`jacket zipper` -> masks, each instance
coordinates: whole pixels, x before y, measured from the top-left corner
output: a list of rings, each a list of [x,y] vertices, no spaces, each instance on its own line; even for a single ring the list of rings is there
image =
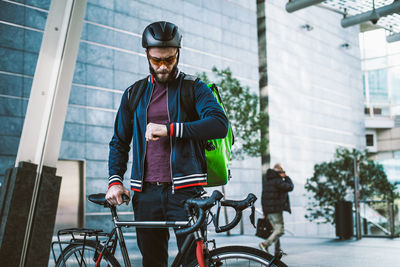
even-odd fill
[[[142,190],[144,181],[145,165],[144,167],[146,153],[147,151],[147,141],[146,139],[144,153],[142,163],[142,175],[141,192]],[[150,94],[150,98],[147,104],[146,111],[145,119],[146,123],[145,124],[147,130],[148,117],[147,112],[148,114],[148,108],[150,104],[152,96],[152,93],[155,85],[153,83],[152,85]]]
[[[170,142],[170,171],[172,186],[172,194],[176,193],[175,192],[175,189],[173,177],[172,172],[172,138],[173,137],[169,136]],[[166,89],[167,91],[167,107],[168,121],[171,122],[170,120],[169,107],[168,89],[168,88],[168,84]]]

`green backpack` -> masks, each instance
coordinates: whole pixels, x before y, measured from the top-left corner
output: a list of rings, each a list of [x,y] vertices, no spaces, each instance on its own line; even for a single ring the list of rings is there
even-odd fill
[[[207,187],[209,187],[225,185],[231,177],[231,175],[229,167],[231,159],[231,148],[234,142],[234,136],[229,122],[229,128],[226,137],[221,139],[214,139],[206,141],[205,149],[205,153],[207,164]],[[181,90],[181,101],[184,109],[189,116],[191,121],[198,119],[198,115],[195,109],[194,88],[194,82],[199,78],[189,75],[185,75],[182,88],[190,88],[193,90]],[[217,101],[226,114],[226,112],[216,85],[214,84],[208,84],[209,87],[213,93]]]

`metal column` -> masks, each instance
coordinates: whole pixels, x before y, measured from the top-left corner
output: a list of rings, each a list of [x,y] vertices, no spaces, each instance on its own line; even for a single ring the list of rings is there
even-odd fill
[[[355,210],[356,230],[356,236],[357,240],[361,240],[361,228],[360,209],[360,199],[359,180],[359,160],[358,160],[355,155],[354,162],[354,176],[355,180],[354,181],[354,200]]]

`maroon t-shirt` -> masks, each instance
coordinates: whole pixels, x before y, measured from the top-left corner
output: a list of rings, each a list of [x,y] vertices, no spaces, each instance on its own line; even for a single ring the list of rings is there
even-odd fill
[[[145,159],[145,172],[144,181],[149,182],[171,182],[170,157],[171,150],[170,143],[170,138],[168,136],[162,137],[156,141],[151,141],[147,142],[147,147]],[[153,122],[152,123],[164,124],[169,121],[167,105],[167,89],[164,84],[156,83],[155,84],[147,112],[147,123]]]

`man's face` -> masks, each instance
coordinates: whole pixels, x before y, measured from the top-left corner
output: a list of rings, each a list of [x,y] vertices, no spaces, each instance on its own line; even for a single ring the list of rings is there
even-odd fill
[[[177,68],[178,61],[177,59],[178,53],[178,49],[173,47],[161,48],[154,47],[147,49],[147,57],[149,61],[150,72],[152,73],[157,82],[164,83],[168,82],[174,75]]]

